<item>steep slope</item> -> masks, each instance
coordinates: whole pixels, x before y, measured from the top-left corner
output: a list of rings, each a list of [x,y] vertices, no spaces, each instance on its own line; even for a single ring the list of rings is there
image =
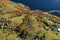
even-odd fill
[[[59,33],[60,29],[60,18],[51,14],[47,13],[49,12],[45,12],[38,10],[30,10],[30,8],[20,3],[16,3],[9,0],[0,0],[0,39],[3,40],[60,40],[60,31]]]

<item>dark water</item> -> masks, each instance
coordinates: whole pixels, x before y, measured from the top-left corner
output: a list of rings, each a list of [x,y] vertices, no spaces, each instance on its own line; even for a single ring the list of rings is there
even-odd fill
[[[32,9],[38,9],[44,11],[56,10],[60,10],[60,0],[11,0],[18,3],[23,3],[23,4],[28,6]]]
[[[52,12],[54,13],[50,13],[59,17],[60,17],[60,13],[56,12]]]
[[[45,11],[54,10],[60,10],[60,0],[12,0],[12,1],[20,3],[22,3],[28,6],[32,9],[37,9]]]

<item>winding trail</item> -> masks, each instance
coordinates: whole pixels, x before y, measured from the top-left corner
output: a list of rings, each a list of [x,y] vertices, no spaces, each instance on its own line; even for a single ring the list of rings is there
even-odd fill
[[[49,11],[49,13],[58,12],[60,15],[60,10],[53,10]]]

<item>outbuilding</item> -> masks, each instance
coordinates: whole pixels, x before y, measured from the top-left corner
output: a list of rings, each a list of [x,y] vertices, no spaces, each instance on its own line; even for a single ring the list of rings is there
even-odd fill
[[[60,32],[60,28],[57,28],[57,31]]]

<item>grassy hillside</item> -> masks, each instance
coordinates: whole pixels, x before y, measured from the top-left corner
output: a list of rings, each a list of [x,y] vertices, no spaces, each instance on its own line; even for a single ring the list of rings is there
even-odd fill
[[[60,18],[54,15],[47,13],[49,12],[45,12],[38,10],[32,10],[28,7],[20,3],[16,3],[9,0],[0,0],[0,40],[60,40],[60,29],[59,31],[60,27]]]

